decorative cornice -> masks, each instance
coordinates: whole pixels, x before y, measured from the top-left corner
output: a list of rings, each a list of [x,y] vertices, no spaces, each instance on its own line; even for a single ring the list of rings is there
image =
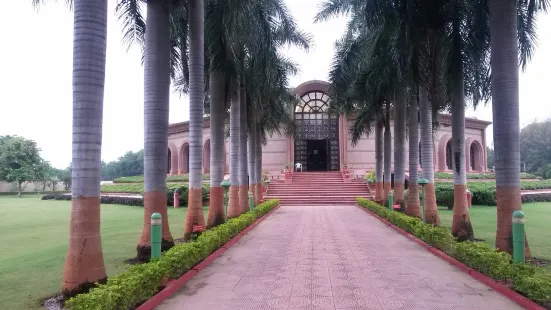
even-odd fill
[[[186,122],[182,122],[171,124],[169,124],[168,133],[170,135],[180,133],[184,133],[189,131],[189,121],[184,121]],[[207,116],[203,118],[203,128],[210,128],[210,116]]]

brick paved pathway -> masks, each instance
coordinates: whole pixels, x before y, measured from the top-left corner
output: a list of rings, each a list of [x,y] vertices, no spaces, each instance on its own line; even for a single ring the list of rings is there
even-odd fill
[[[501,295],[445,262],[439,259],[354,206],[329,206],[289,207],[280,208],[208,267],[199,273],[180,290],[160,305],[158,309],[234,309],[238,310],[277,309],[463,309],[504,310],[521,308]]]

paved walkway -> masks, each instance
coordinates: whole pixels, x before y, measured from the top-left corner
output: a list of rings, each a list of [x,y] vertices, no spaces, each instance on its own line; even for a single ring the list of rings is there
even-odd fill
[[[282,207],[192,279],[178,292],[161,304],[158,309],[234,309],[238,310],[275,309],[426,309],[505,310],[522,308],[496,292],[443,261],[354,206],[313,206],[309,207]]]

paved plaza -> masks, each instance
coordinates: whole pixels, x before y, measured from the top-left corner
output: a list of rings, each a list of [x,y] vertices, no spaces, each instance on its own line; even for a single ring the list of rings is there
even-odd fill
[[[160,305],[157,309],[214,309],[218,310],[321,309],[443,309],[488,310],[523,309],[518,305],[422,248],[355,206],[284,206],[277,210],[209,266],[200,272],[181,289]]]

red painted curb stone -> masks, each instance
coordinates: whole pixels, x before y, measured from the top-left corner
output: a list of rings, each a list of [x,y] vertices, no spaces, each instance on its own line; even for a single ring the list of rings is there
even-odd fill
[[[424,242],[408,232],[393,224],[392,223],[367,209],[356,204],[357,207],[363,210],[406,237],[426,249],[434,255],[454,266],[463,272],[468,274],[472,277],[484,284],[528,310],[544,310],[546,309],[533,301],[521,295],[515,291],[494,280],[488,276],[481,273],[473,269],[434,247]]]
[[[152,310],[160,304],[183,286],[199,272],[211,264],[214,260],[220,256],[229,248],[266,218],[279,208],[279,205],[273,209],[247,227],[241,232],[201,262],[179,278],[168,282],[166,287],[148,300],[136,308],[136,310]]]

